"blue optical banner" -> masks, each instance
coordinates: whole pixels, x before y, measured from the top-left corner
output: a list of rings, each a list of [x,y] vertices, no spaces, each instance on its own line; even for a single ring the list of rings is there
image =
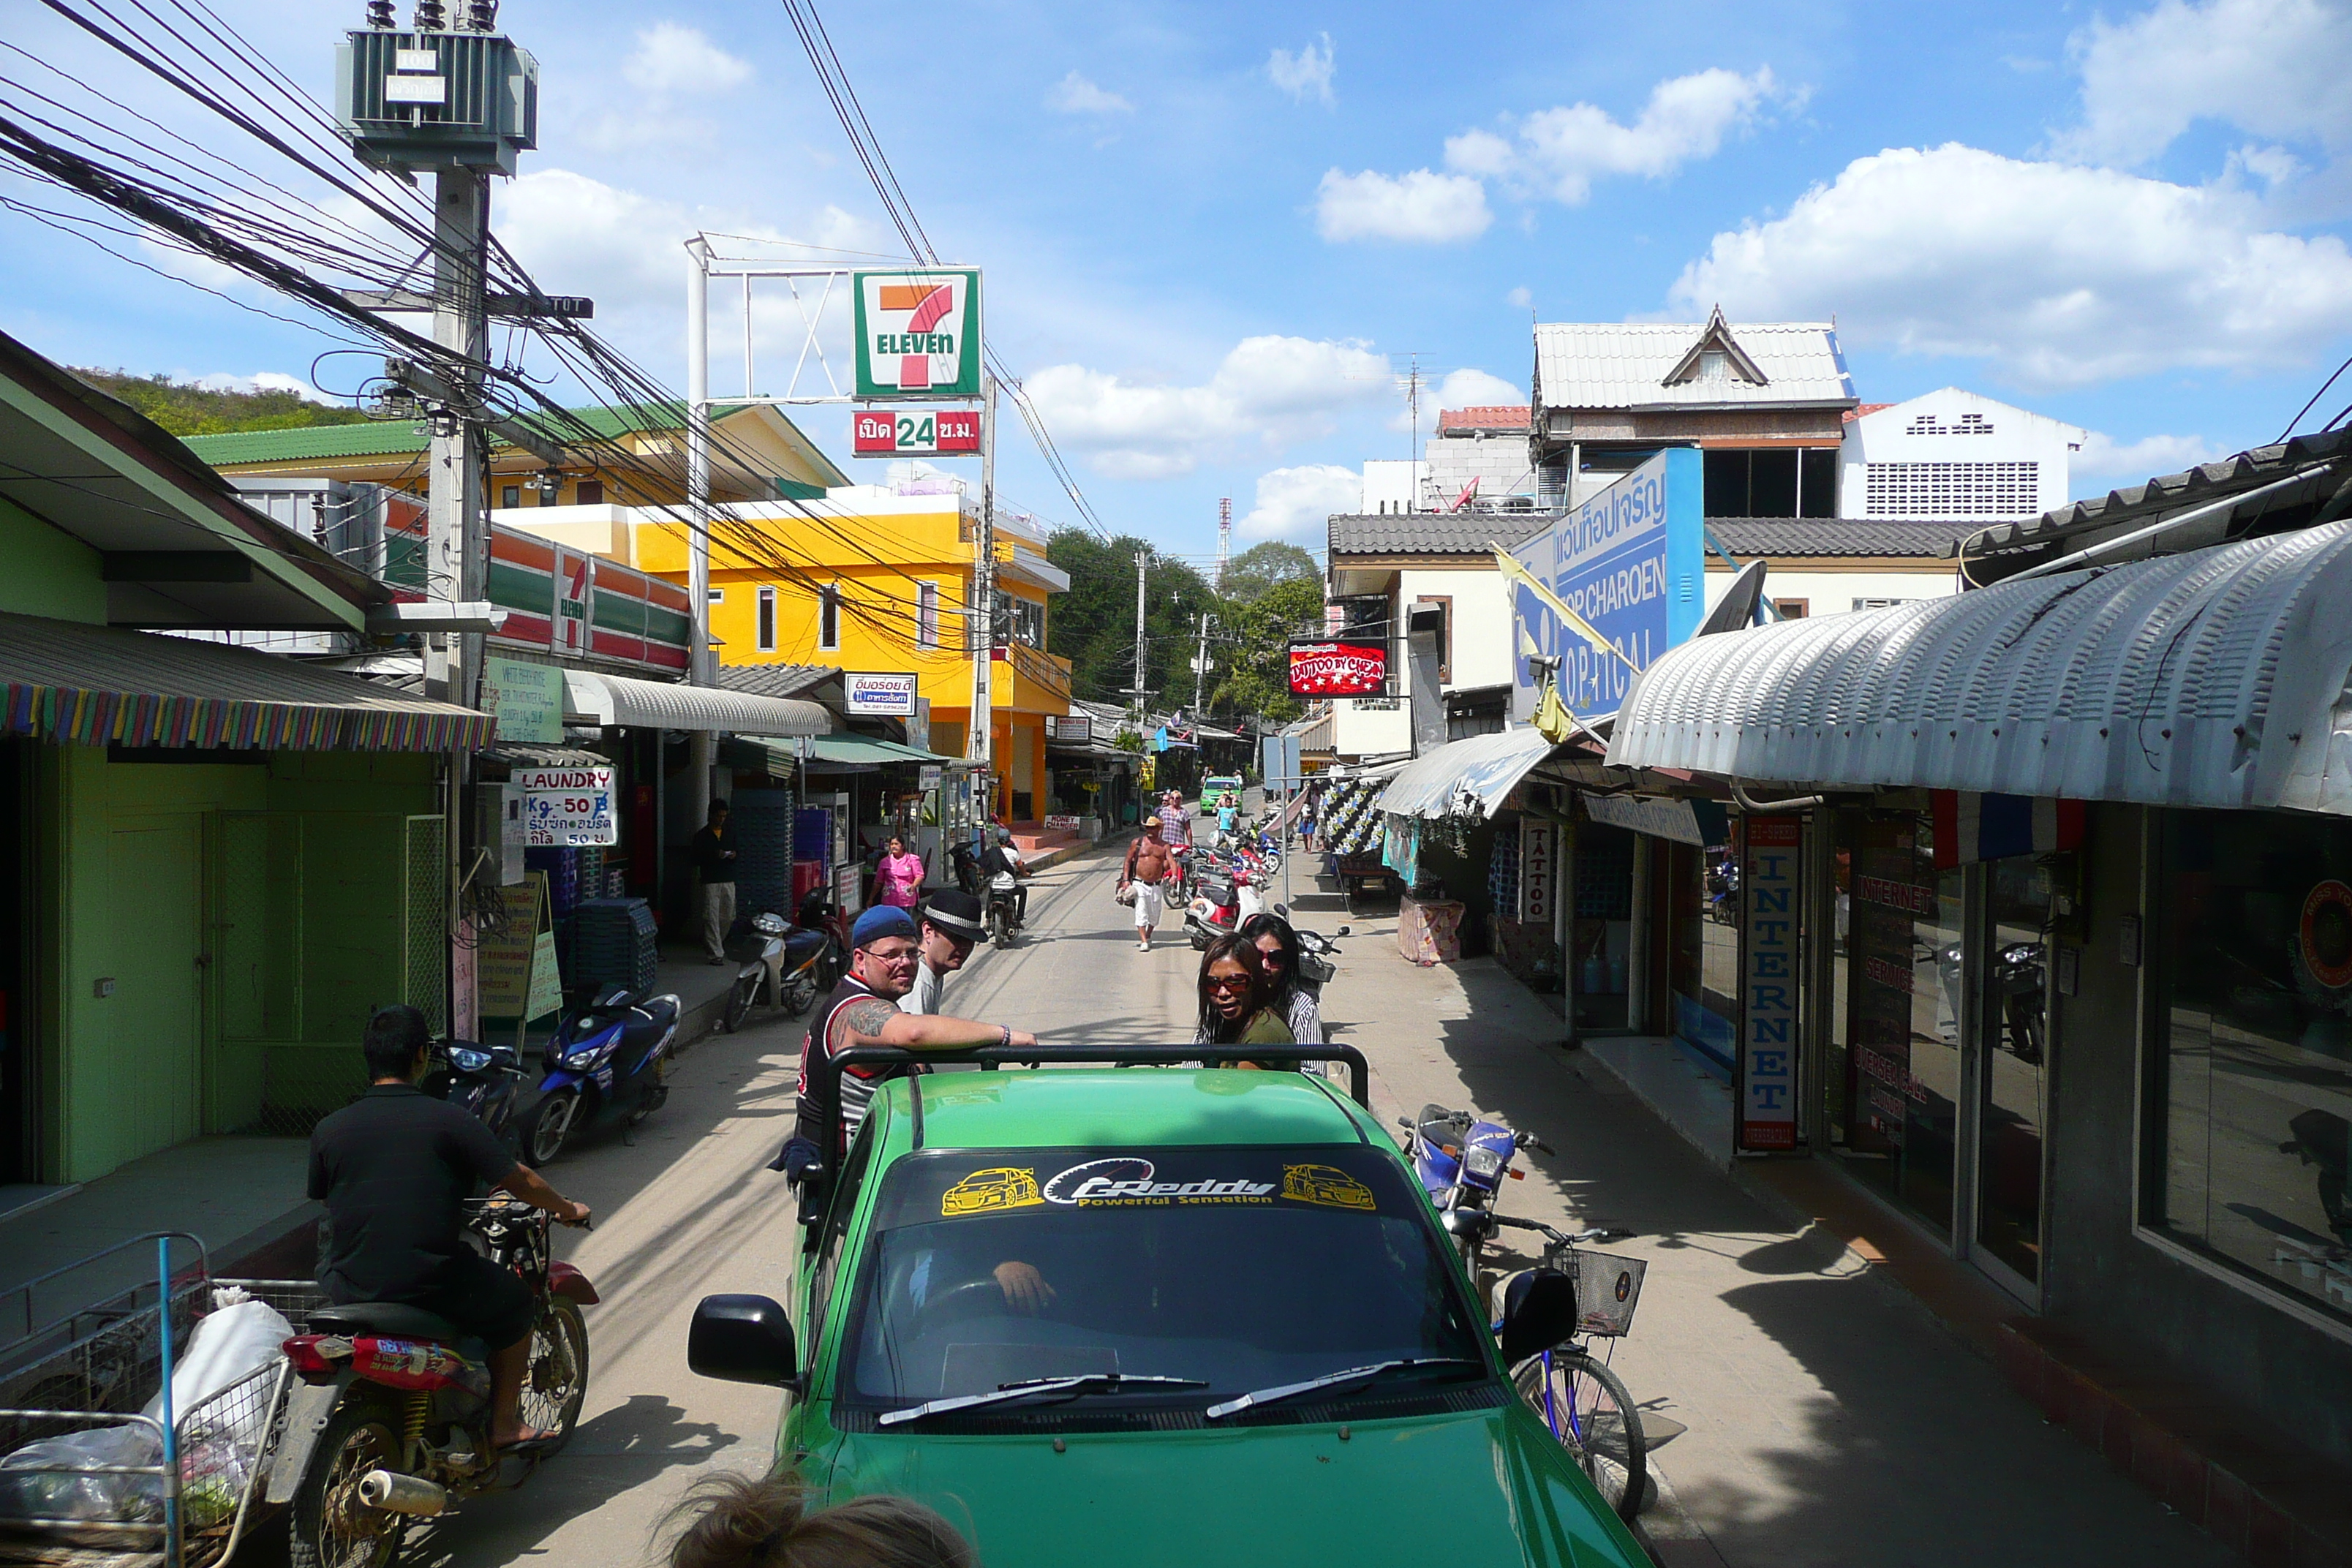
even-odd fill
[[[1694,635],[1704,616],[1703,455],[1696,448],[1672,448],[1660,452],[1511,553],[1627,658],[1616,659],[1565,628],[1556,615],[1523,585],[1514,592],[1516,616],[1542,656],[1560,658],[1559,690],[1563,701],[1580,717],[1595,717],[1619,709],[1635,670]],[[1538,689],[1522,644],[1515,652],[1513,714],[1523,721],[1534,712]]]

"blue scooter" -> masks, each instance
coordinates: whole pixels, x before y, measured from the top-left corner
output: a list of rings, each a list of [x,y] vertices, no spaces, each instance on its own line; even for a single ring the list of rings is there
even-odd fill
[[[680,1000],[674,993],[648,996],[617,985],[602,993],[589,1006],[564,1016],[546,1046],[540,1096],[520,1134],[522,1159],[536,1168],[552,1160],[574,1134],[604,1121],[618,1121],[630,1131],[664,1103],[669,1091],[664,1079],[679,1025]]]
[[[483,1121],[490,1131],[511,1147],[516,1140],[512,1123],[521,1079],[526,1076],[519,1052],[510,1045],[486,1045],[467,1040],[449,1039],[435,1045],[429,1071],[420,1086],[426,1095],[446,1100]]]
[[[1437,1209],[1443,1225],[1458,1247],[1474,1280],[1477,1278],[1480,1249],[1494,1237],[1497,1228],[1493,1202],[1502,1181],[1525,1177],[1511,1163],[1521,1147],[1533,1147],[1550,1154],[1553,1151],[1538,1138],[1458,1110],[1426,1103],[1417,1118],[1399,1118],[1399,1124],[1411,1133],[1409,1152],[1415,1172]]]

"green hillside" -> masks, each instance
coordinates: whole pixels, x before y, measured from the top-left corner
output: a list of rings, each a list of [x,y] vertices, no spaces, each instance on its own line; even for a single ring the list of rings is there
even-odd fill
[[[247,393],[206,389],[161,374],[144,376],[88,368],[76,368],[72,374],[135,408],[177,437],[284,429],[363,422],[367,416],[354,409],[321,405],[306,400],[292,391],[270,390]]]

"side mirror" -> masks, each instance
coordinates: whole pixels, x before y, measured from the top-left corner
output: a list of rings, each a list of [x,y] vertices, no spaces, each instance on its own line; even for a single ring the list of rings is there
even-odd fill
[[[521,1055],[514,1046],[500,1044],[485,1047],[492,1058],[493,1065],[498,1068],[517,1072],[521,1071]]]
[[[1567,1275],[1550,1270],[1531,1269],[1519,1272],[1505,1282],[1502,1291],[1502,1321],[1497,1339],[1505,1365],[1513,1366],[1574,1336],[1578,1321],[1575,1281]]]
[[[1290,919],[1291,911],[1286,903],[1277,902],[1272,906],[1275,912],[1286,921]]]
[[[764,1296],[730,1294],[708,1296],[696,1306],[689,1330],[688,1352],[689,1369],[699,1376],[784,1388],[797,1393],[803,1388],[795,1337],[785,1309]]]
[[[1339,930],[1337,934],[1340,937],[1348,937],[1350,933],[1352,928],[1349,925],[1343,924]]]

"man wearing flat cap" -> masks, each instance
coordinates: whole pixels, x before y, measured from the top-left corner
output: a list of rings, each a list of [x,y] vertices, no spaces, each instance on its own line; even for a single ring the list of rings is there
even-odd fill
[[[947,975],[959,972],[983,934],[980,900],[955,889],[942,889],[930,893],[919,913],[919,968],[912,986],[898,1001],[899,1009],[909,1014],[936,1015]]]

